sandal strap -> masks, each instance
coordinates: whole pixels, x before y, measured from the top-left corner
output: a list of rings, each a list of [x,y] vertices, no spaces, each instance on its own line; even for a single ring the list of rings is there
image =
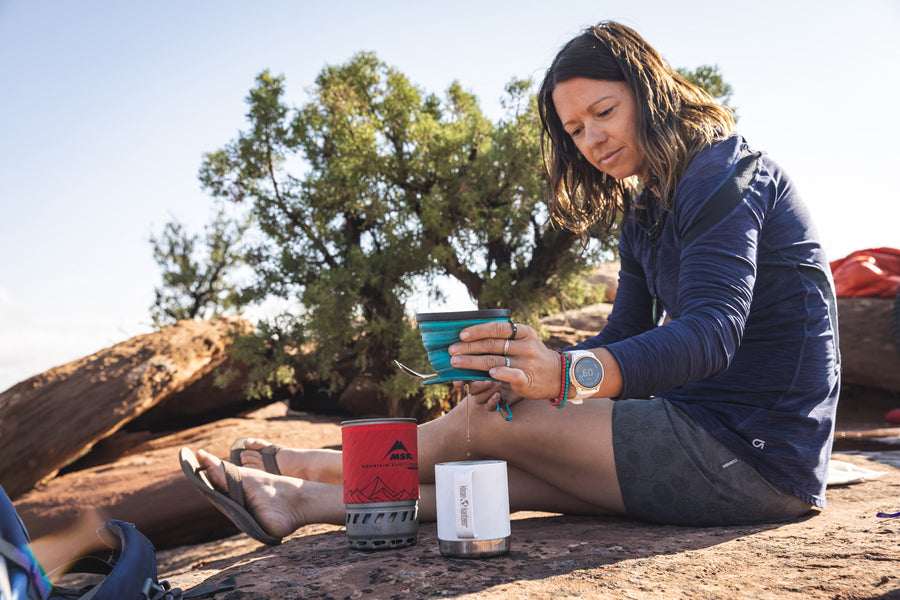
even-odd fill
[[[278,451],[282,449],[282,446],[275,444],[271,444],[258,451],[261,455],[265,469],[269,473],[277,475],[282,475],[277,463],[275,455]],[[230,451],[230,462],[242,467],[241,454],[245,449],[245,442],[247,438],[241,437],[235,440],[232,445]]]
[[[279,469],[275,455],[282,447],[274,444],[267,446],[260,451],[266,471],[276,475],[281,475],[280,469]]]
[[[246,508],[242,483],[242,475],[238,467],[231,463],[223,461],[224,472],[228,489],[228,496],[242,507]]]
[[[233,463],[237,465],[241,465],[241,461],[240,456],[244,449],[244,445],[246,438],[242,437],[235,439],[230,449],[229,459]]]

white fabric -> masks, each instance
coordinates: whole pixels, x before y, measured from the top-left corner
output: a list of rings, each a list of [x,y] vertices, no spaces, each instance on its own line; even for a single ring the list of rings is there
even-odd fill
[[[830,462],[827,485],[843,485],[862,482],[880,477],[886,473],[885,471],[878,471],[859,466],[843,461],[832,459]]]

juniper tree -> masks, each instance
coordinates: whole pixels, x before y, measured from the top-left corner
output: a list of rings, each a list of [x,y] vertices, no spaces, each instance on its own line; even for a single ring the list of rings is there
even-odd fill
[[[245,340],[248,361],[257,360],[255,394],[265,394],[296,376],[294,368],[339,390],[347,383],[338,364],[353,364],[353,372],[368,372],[388,395],[403,396],[421,389],[398,374],[391,361],[400,357],[424,364],[423,349],[405,306],[414,295],[441,298],[440,276],[456,279],[480,308],[508,307],[519,321],[534,322],[548,312],[576,307],[600,298],[584,276],[591,265],[613,257],[615,231],[585,242],[548,221],[547,182],[540,150],[540,128],[531,82],[513,79],[504,91],[503,116],[495,122],[484,115],[475,96],[454,81],[442,96],[424,91],[370,53],[359,53],[344,65],[324,67],[301,106],[293,106],[285,100],[284,77],[261,72],[248,96],[247,127],[221,149],[207,154],[200,171],[201,182],[212,196],[247,206],[258,234],[250,261],[256,279],[239,294],[242,302],[260,302],[273,296],[296,301],[298,309],[262,327],[255,340]]]

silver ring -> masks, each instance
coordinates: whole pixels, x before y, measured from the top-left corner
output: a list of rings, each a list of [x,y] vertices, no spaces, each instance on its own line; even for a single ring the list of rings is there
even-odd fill
[[[503,351],[503,355],[504,357],[508,356],[509,345],[510,341],[508,338],[505,342]]]
[[[505,365],[508,369],[510,366],[510,359],[511,358],[507,357],[505,359]]]
[[[510,323],[512,327],[512,332],[508,339],[511,340],[515,339],[516,335],[517,335],[518,325],[514,321],[510,321]]]

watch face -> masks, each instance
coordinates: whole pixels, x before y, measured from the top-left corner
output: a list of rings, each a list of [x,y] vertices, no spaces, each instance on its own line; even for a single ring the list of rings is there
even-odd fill
[[[601,382],[603,378],[603,370],[602,366],[597,359],[590,357],[582,357],[577,359],[573,367],[573,376],[577,384],[584,389],[592,389],[597,387]]]

